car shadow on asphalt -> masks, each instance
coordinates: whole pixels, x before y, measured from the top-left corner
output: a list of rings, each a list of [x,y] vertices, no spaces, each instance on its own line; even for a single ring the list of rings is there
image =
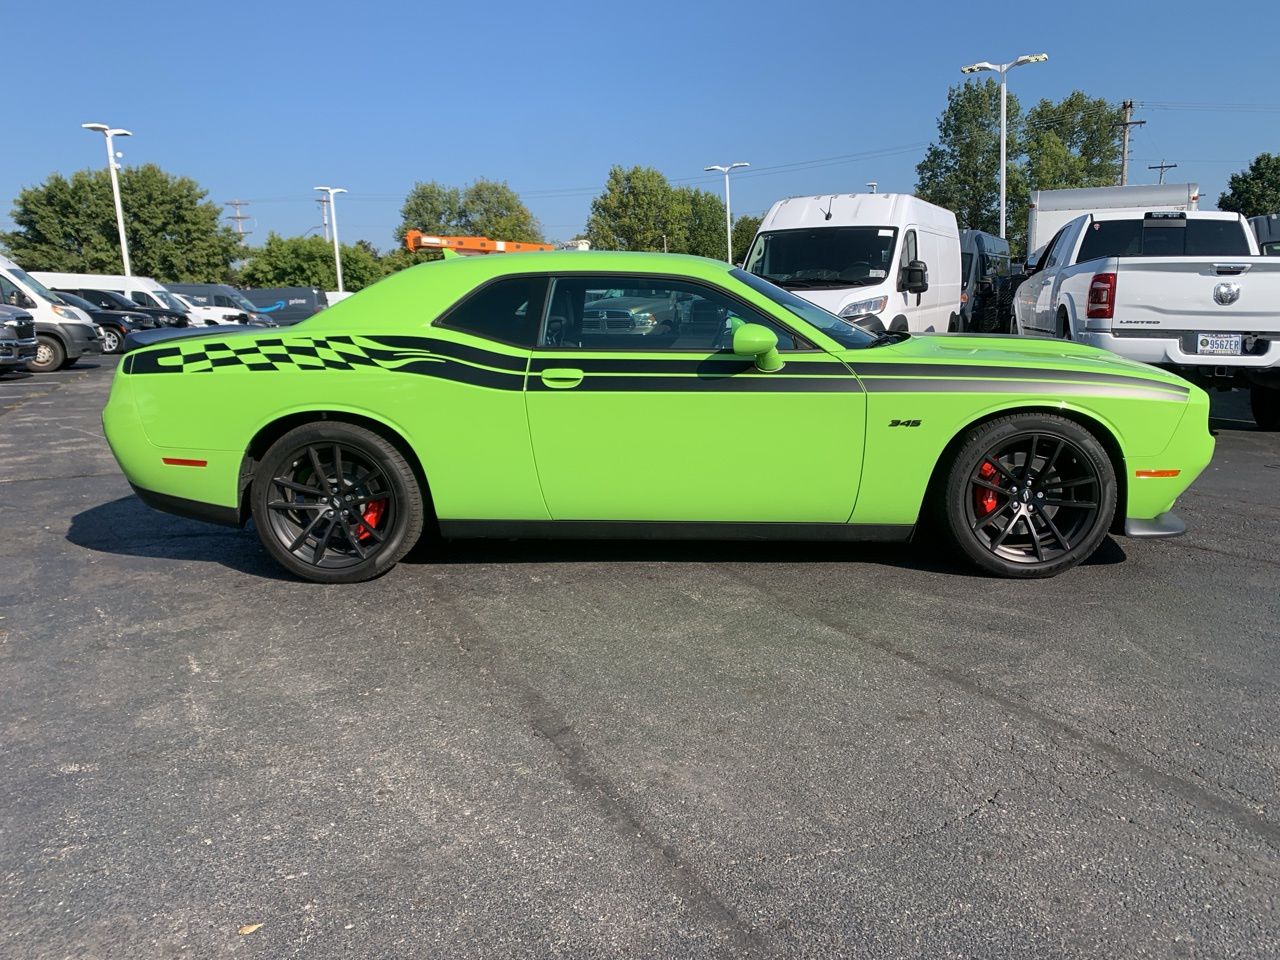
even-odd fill
[[[174,561],[214,562],[239,572],[271,579],[291,581],[296,579],[275,563],[263,549],[251,530],[240,530],[183,518],[153,510],[136,497],[128,496],[93,507],[73,516],[66,537],[67,541],[85,549],[117,555]]]
[[[737,563],[856,563],[952,576],[983,577],[984,573],[956,558],[931,537],[907,544],[789,541],[532,540],[444,540],[429,532],[401,562],[412,566],[486,564],[661,563],[712,564]],[[245,574],[289,582],[298,580],[271,559],[250,530],[239,530],[177,517],[150,509],[132,495],[98,505],[73,516],[65,539],[76,546],[96,552],[160,560],[213,562]],[[1127,556],[1114,539],[1108,537],[1085,565],[1105,565],[1123,562]]]
[[[946,546],[929,537],[912,543],[883,544],[816,541],[536,540],[444,540],[426,535],[402,562],[421,565],[551,563],[672,563],[697,564],[756,563],[868,564],[917,572],[966,577],[986,577],[981,570],[954,556]],[[1113,537],[1107,537],[1084,565],[1106,565],[1124,562],[1128,557]]]

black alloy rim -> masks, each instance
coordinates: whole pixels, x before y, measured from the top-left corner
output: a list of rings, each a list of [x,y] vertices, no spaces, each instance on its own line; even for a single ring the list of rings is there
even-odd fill
[[[981,545],[999,558],[1018,564],[1040,564],[1061,558],[1087,537],[1098,522],[1103,485],[1096,466],[1080,447],[1064,437],[1047,433],[1030,433],[1003,440],[978,460],[968,479],[965,501],[966,517],[971,531]]]
[[[303,445],[287,459],[285,471],[271,480],[267,503],[268,521],[271,532],[282,547],[301,562],[318,568],[339,569],[364,563],[383,549],[397,519],[397,499],[383,469],[364,452],[339,442]]]

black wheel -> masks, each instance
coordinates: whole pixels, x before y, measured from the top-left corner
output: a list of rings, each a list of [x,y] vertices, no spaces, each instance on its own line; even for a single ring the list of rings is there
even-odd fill
[[[954,333],[963,332],[961,320],[959,316],[955,314],[951,314],[948,325],[947,332]]]
[[[103,352],[113,354],[119,352],[123,346],[123,337],[120,331],[113,328],[104,326],[102,329],[103,345]]]
[[[1280,431],[1280,388],[1253,384],[1250,391],[1251,409],[1257,426],[1260,430],[1269,431]]]
[[[36,356],[27,362],[27,369],[32,372],[41,373],[55,371],[62,368],[66,361],[66,353],[60,342],[51,336],[43,335],[38,335],[38,340]]]
[[[1065,309],[1060,307],[1057,315],[1056,336],[1060,339],[1070,339],[1070,328],[1069,319]]]
[[[321,583],[352,583],[371,579],[385,573],[415,545],[424,523],[424,497],[413,470],[393,444],[367,429],[339,422],[322,422],[295,428],[272,445],[257,469],[251,491],[251,511],[262,543],[275,559],[298,576]]]
[[[1096,438],[1076,422],[1055,415],[1019,414],[992,421],[972,430],[950,468],[944,492],[944,527],[960,552],[983,569],[1007,577],[1028,578],[1053,576],[1078,564],[1094,552],[1107,534],[1117,505],[1117,485],[1111,462]]]

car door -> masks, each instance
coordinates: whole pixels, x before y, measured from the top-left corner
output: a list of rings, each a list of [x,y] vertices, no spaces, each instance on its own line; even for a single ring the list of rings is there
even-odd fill
[[[1063,261],[1063,250],[1066,244],[1068,230],[1066,226],[1055,235],[1047,249],[1038,272],[1031,282],[1038,282],[1035,299],[1034,314],[1035,330],[1040,333],[1053,333],[1056,328],[1056,316],[1054,298],[1059,270]]]
[[[861,386],[842,363],[723,289],[681,279],[634,275],[556,277],[526,383],[527,410],[535,462],[548,511],[555,521],[846,522],[859,488],[866,404]],[[775,373],[763,373],[728,349],[734,328],[744,322],[767,324],[777,333],[784,366]],[[683,308],[672,321],[662,320],[662,306],[675,299]]]

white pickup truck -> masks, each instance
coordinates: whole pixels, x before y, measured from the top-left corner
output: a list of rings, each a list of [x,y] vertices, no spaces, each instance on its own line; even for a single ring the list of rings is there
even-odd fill
[[[1280,430],[1280,258],[1262,257],[1248,222],[1238,214],[1203,211],[1133,213],[1100,211],[1071,220],[1052,238],[1015,296],[1015,322],[1020,334],[1056,336],[1103,348],[1125,357],[1170,369],[1207,388],[1249,387],[1256,423],[1263,429]]]

